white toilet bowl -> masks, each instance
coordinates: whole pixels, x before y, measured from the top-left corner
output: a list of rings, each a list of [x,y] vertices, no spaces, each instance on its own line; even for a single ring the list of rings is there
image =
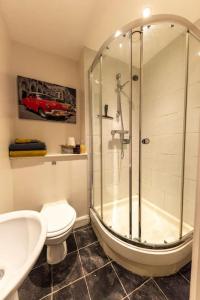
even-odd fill
[[[47,246],[47,262],[50,264],[55,264],[61,262],[65,257],[67,253],[67,247],[66,240],[72,231],[74,223],[76,219],[76,212],[72,206],[71,207],[65,199],[61,201],[53,202],[44,204],[42,208],[41,213],[47,222],[47,235],[45,243]]]

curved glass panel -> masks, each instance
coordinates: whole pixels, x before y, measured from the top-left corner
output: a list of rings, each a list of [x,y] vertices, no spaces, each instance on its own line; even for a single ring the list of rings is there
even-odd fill
[[[141,176],[142,226],[142,230],[141,241],[156,244],[170,243],[178,240],[180,236],[181,208],[182,202],[182,184],[184,157],[184,127],[185,123],[184,116],[185,105],[186,65],[186,30],[181,25],[164,23],[143,27],[143,73],[142,90],[141,151]],[[185,226],[183,230],[185,233]]]
[[[129,140],[130,127],[129,115],[130,109],[130,58],[131,60],[130,44],[131,40],[129,32],[125,35],[121,35],[117,39],[113,40],[103,53],[102,68],[102,108],[103,112],[102,125],[102,157],[103,179],[102,185],[103,193],[103,209],[104,215],[103,220],[106,225],[119,234],[123,236],[129,237],[129,156],[130,138]],[[119,215],[123,216],[119,223]]]
[[[199,82],[200,74],[200,43],[194,36],[190,35],[189,38],[189,54],[188,77],[188,82],[187,111],[186,134],[185,161],[184,193],[183,212],[183,221],[187,230],[183,233],[185,234],[189,232],[193,229],[194,223],[194,216],[196,196],[197,180],[197,171],[199,155],[200,128],[200,80]]]
[[[101,77],[100,79],[101,73],[100,62],[98,62],[94,68],[92,73],[90,75],[90,84],[91,106],[92,131],[92,179],[93,185],[92,194],[93,206],[96,211],[100,216],[102,215],[101,206],[102,189],[101,188],[101,176],[102,172],[101,161],[101,125],[101,116],[100,118],[101,112]]]

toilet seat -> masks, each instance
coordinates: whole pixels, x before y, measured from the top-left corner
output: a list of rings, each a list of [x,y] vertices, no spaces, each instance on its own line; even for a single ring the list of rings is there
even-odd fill
[[[76,213],[73,207],[70,206],[67,202],[68,201],[62,200],[64,201],[59,201],[51,203],[48,203],[44,204],[43,209],[42,207],[41,214],[43,215],[47,222],[47,238],[51,238],[59,236],[68,231],[73,225],[75,221],[76,217]]]

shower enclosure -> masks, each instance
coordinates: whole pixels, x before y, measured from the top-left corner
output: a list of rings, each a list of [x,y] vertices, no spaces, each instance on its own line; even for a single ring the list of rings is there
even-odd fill
[[[184,249],[180,256],[168,263],[172,268],[163,268],[162,274],[171,274],[190,259],[194,215],[197,174],[199,130],[200,88],[199,80],[200,76],[200,34],[197,28],[185,19],[175,16],[158,15],[146,20],[138,20],[118,31],[105,43],[97,54],[89,71],[91,116],[91,136],[92,158],[91,164],[92,188],[92,196],[91,215],[94,228],[108,254],[117,259],[127,268],[126,256],[123,261],[123,249],[118,250],[117,242],[125,245],[135,251],[150,253],[172,254],[173,249]],[[134,264],[140,263],[134,258],[133,267],[127,267],[135,271]],[[158,271],[152,271],[152,260],[150,273],[156,275]],[[142,273],[139,266],[137,272]]]

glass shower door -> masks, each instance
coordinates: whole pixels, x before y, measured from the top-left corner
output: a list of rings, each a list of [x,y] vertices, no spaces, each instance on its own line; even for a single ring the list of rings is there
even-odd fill
[[[186,80],[187,56],[187,34],[185,29],[180,25],[164,23],[143,27],[143,50],[141,54],[143,56],[142,73],[143,73],[142,82],[141,115],[141,151],[140,180],[141,184],[140,197],[142,214],[141,237],[141,241],[145,243],[156,244],[166,244],[178,241],[180,237],[181,225],[182,221],[184,164],[185,121],[186,88],[187,84]]]
[[[91,106],[92,140],[92,197],[93,207],[101,219],[103,217],[102,204],[102,153],[101,155],[102,137],[101,133],[102,129],[101,110],[101,61],[98,61],[93,70],[90,74],[90,86]]]

